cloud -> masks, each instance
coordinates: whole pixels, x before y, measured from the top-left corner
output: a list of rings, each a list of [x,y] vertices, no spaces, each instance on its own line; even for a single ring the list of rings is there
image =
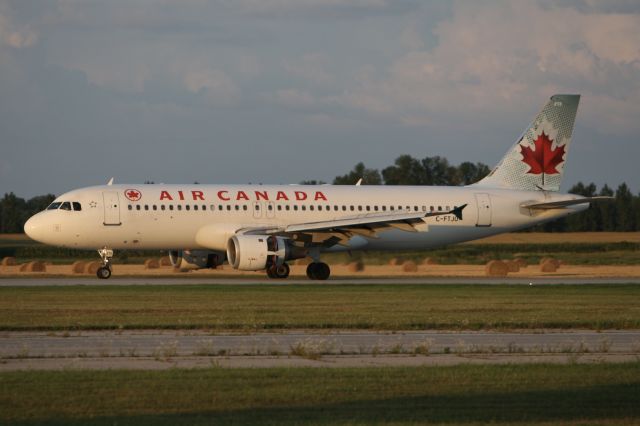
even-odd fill
[[[28,24],[19,24],[13,17],[11,11],[7,5],[0,5],[0,42],[17,49],[25,48],[34,46],[38,40],[39,33]]]
[[[378,114],[387,110],[390,115],[403,122],[420,123],[420,116],[425,117],[425,124],[431,121],[428,117],[442,113],[457,113],[459,118],[472,117],[479,112],[486,113],[503,111],[505,102],[528,104],[529,99],[543,100],[556,91],[579,92],[585,94],[586,114],[588,121],[595,120],[608,131],[628,133],[639,130],[640,100],[640,14],[627,14],[586,12],[564,7],[545,7],[533,2],[503,2],[495,3],[465,2],[456,4],[451,19],[441,21],[433,30],[439,41],[432,50],[414,49],[403,54],[388,66],[387,75],[374,81],[366,81],[342,96],[342,103]],[[612,109],[603,115],[603,104]],[[519,97],[527,98],[527,102],[516,102]]]
[[[211,104],[218,105],[228,105],[235,102],[239,99],[239,89],[234,83],[230,77],[220,70],[203,67],[198,67],[184,72],[184,83],[187,89],[193,93],[204,93]]]

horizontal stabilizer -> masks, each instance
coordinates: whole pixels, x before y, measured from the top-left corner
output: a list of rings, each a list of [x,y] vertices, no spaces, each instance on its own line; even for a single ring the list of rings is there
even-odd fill
[[[551,209],[557,209],[566,207],[574,205],[589,203],[597,201],[610,200],[614,199],[614,197],[606,196],[596,196],[594,197],[589,197],[574,199],[557,201],[547,202],[533,202],[525,203],[521,204],[521,207],[526,208],[546,210]]]

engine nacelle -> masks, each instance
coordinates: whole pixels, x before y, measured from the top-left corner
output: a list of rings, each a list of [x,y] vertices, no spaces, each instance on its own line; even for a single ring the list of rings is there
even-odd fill
[[[289,239],[274,236],[256,235],[241,235],[235,235],[228,240],[227,247],[227,258],[231,266],[236,269],[252,271],[263,270],[275,265],[280,265],[287,260],[303,258],[307,255],[306,249],[294,246]]]
[[[224,256],[219,253],[207,250],[169,250],[169,255],[172,265],[176,268],[184,270],[194,270],[207,268],[214,269],[224,261]]]

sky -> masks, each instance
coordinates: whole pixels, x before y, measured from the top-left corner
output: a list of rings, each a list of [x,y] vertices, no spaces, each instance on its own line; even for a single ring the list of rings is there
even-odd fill
[[[483,162],[493,167],[510,147],[550,96],[556,93],[580,93],[582,97],[562,189],[580,181],[614,185],[626,181],[634,192],[640,191],[638,166],[640,119],[640,3],[634,0],[500,1],[336,0],[95,0],[0,0],[0,194],[11,191],[25,198],[47,193],[59,194],[75,188],[105,183],[113,176],[118,183],[162,182],[167,183],[293,183],[312,179],[330,181],[362,161],[370,168],[388,167],[401,153],[420,158],[439,155],[456,164],[464,161]]]

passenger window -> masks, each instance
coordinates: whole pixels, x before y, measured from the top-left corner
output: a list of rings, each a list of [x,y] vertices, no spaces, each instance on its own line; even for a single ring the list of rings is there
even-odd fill
[[[154,211],[157,211],[157,205],[153,205],[152,207]]]
[[[288,205],[286,205],[285,208],[286,211],[289,211],[290,210],[290,206]]]
[[[235,209],[237,212],[240,208],[240,206],[239,205],[235,205]]]
[[[211,211],[215,211],[215,205],[211,204],[213,205],[210,205],[210,209]]]
[[[430,211],[434,212],[433,211],[435,210],[434,206],[430,206]]]
[[[136,205],[136,210],[140,211],[141,210],[141,206],[140,205]]]
[[[347,209],[347,208],[344,204],[342,207],[342,211],[346,211]]]
[[[378,211],[378,206],[374,206],[374,210],[377,211]]]
[[[161,207],[160,207],[163,212],[166,208],[166,205],[161,205]]]
[[[194,210],[196,210],[196,212],[199,208],[200,207],[196,204],[195,206],[194,204]]]
[[[310,205],[309,208],[312,212],[314,210],[314,206],[312,205]]]
[[[227,211],[230,211],[231,209],[231,205],[227,205],[226,208],[227,206]]]
[[[223,209],[223,205],[219,205],[219,210],[222,211]]]
[[[306,206],[304,205],[302,205],[301,208],[304,212],[306,210]]]
[[[386,211],[386,206],[382,206],[382,211]]]
[[[174,205],[169,205],[169,210],[172,211],[174,210]]]
[[[360,206],[362,205],[358,206],[358,211],[362,211],[362,206]]]
[[[442,206],[438,206],[438,211],[442,211]]]
[[[81,205],[79,202],[72,202],[73,210],[76,211],[80,211],[82,210]]]
[[[148,205],[144,205],[144,209],[147,210],[149,210],[149,206]]]
[[[273,207],[270,203],[267,208],[268,208],[269,211],[272,211],[273,209]]]
[[[205,211],[206,211],[206,205],[202,205],[202,210]]]
[[[339,206],[338,205],[334,205],[334,211],[338,211],[339,210]]]
[[[366,211],[370,211],[370,206],[367,205],[366,207]]]
[[[243,205],[243,209],[244,211],[248,210],[248,209],[247,205]]]
[[[393,211],[394,211],[394,206],[390,206],[390,210]]]
[[[422,206],[422,210],[423,212],[427,210],[426,207],[427,206]]]
[[[180,211],[182,210],[182,205],[178,204],[177,206],[177,210]]]
[[[188,212],[190,209],[190,205],[186,204],[188,205],[185,205],[185,208]]]
[[[61,210],[65,210],[69,211],[71,210],[71,206],[70,202],[63,202],[60,208]]]
[[[133,206],[132,205],[128,205],[128,210],[133,210]]]
[[[355,209],[353,205],[351,205],[350,208],[351,211],[354,211]]]
[[[282,210],[282,206],[280,205],[278,205],[277,208],[278,211],[281,211]]]
[[[298,206],[296,205],[293,206],[295,212],[296,211],[298,210]]]
[[[47,210],[55,210],[59,208],[62,203],[60,202],[55,202],[51,204],[47,207]]]

